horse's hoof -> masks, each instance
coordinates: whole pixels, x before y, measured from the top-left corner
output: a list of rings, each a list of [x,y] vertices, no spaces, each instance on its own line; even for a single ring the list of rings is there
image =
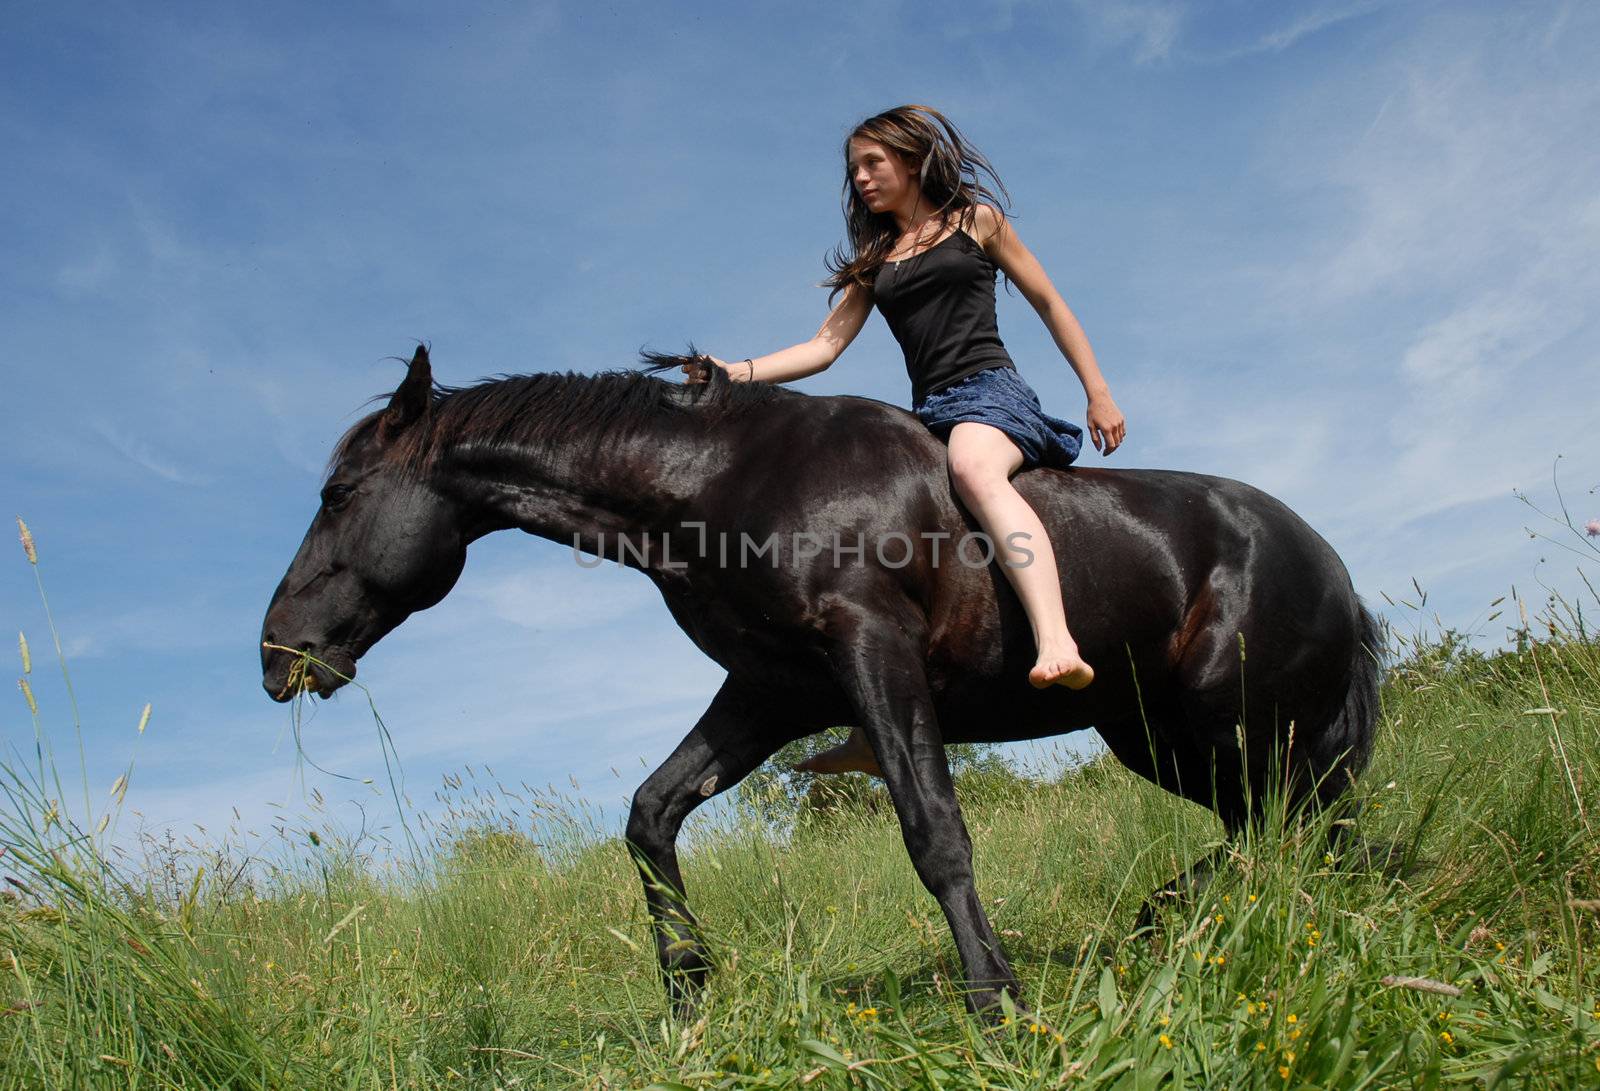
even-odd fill
[[[691,947],[673,952],[662,964],[662,972],[670,1006],[676,1017],[692,1017],[698,1008],[699,1001],[713,965],[701,948]]]
[[[703,999],[703,992],[695,989],[693,992],[675,997],[670,1000],[670,1007],[673,1020],[679,1023],[692,1023],[700,1016]]]
[[[1153,892],[1142,904],[1136,917],[1133,930],[1127,938],[1131,939],[1147,934],[1153,934],[1159,929],[1162,906],[1173,904],[1184,896],[1175,887],[1167,887]]]
[[[669,1006],[676,1020],[692,1020],[697,1017],[704,995],[705,978],[703,974],[697,977],[690,977],[686,975],[676,975],[668,979],[667,988]]]
[[[983,987],[970,990],[966,996],[969,1012],[987,1025],[997,1028],[1017,1022],[1018,1018],[1029,1014],[1029,1010],[1018,998],[1020,987],[1012,983],[998,988]]]
[[[1116,963],[1116,947],[1106,942],[1103,938],[1095,937],[1080,948],[1075,957],[1076,965],[1083,968],[1094,966],[1110,966]]]

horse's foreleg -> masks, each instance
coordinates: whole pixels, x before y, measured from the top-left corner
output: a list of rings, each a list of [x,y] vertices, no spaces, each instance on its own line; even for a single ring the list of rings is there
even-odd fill
[[[886,629],[880,625],[856,632],[832,652],[835,675],[855,705],[893,801],[909,855],[922,882],[940,903],[959,950],[967,979],[969,1008],[976,1012],[995,1007],[1002,989],[1018,996],[1019,987],[999,941],[976,895],[971,844],[957,801],[926,680],[921,653],[898,627]]]
[[[770,712],[728,680],[697,723],[666,761],[646,779],[634,795],[625,835],[641,875],[654,928],[658,958],[671,1001],[680,1013],[703,983],[710,964],[699,934],[698,923],[687,905],[675,847],[676,837],[685,819],[698,805],[736,784],[793,736],[778,729]]]

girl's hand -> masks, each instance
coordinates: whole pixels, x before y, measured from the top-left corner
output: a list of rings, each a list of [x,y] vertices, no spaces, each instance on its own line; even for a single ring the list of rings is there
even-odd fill
[[[710,366],[714,365],[720,368],[732,379],[732,370],[728,363],[709,355],[703,354],[685,364],[680,368],[685,374],[685,383],[690,385],[703,384],[709,381],[710,375]]]
[[[1092,442],[1103,456],[1108,456],[1122,444],[1126,433],[1125,419],[1109,394],[1090,399],[1087,411],[1087,422]]]

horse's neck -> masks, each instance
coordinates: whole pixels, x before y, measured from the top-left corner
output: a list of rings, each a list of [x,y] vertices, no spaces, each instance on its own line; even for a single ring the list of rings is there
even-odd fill
[[[623,538],[637,540],[675,530],[698,490],[692,486],[710,453],[666,426],[615,440],[587,438],[544,447],[486,453],[463,451],[453,461],[454,488],[484,513],[484,525],[496,529],[513,527],[588,552],[613,553],[609,544]]]

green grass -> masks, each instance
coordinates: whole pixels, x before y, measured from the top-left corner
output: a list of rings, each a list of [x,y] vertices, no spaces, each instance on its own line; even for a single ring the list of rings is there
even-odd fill
[[[1106,760],[1036,783],[983,768],[960,781],[982,896],[1022,978],[1027,1008],[994,1027],[964,1014],[953,942],[934,902],[917,883],[891,814],[862,803],[776,825],[781,809],[750,794],[685,837],[685,879],[720,965],[694,1018],[672,1021],[657,979],[642,895],[628,854],[568,799],[499,787],[487,772],[446,785],[440,819],[410,818],[421,846],[415,862],[374,861],[371,844],[298,833],[264,849],[159,850],[145,868],[115,866],[105,840],[67,821],[52,770],[31,760],[4,766],[0,871],[13,876],[0,917],[0,1087],[1105,1087],[1597,1086],[1600,1077],[1600,677],[1600,645],[1551,619],[1515,649],[1487,657],[1452,639],[1412,645],[1387,679],[1376,757],[1360,785],[1362,849],[1326,856],[1324,829],[1275,829],[1240,845],[1197,904],[1172,907],[1155,936],[1127,938],[1140,900],[1221,835],[1209,814],[1155,790]],[[1384,983],[1399,977],[1442,983],[1459,996]]]

